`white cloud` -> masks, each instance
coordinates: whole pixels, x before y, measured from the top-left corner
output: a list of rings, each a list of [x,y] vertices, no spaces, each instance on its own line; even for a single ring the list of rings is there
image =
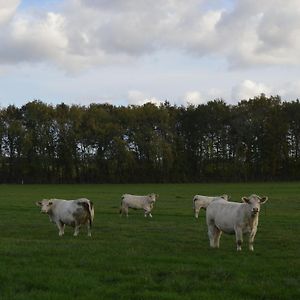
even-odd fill
[[[282,96],[282,99],[285,100],[293,100],[300,99],[300,80],[294,80],[296,81],[291,81],[286,83],[281,87],[279,88],[278,95]]]
[[[8,0],[10,1],[4,0],[0,0],[0,25],[7,22],[12,18],[15,13],[17,8],[19,5],[21,1],[22,0]]]
[[[14,21],[1,32],[0,36],[2,43],[0,50],[0,63],[7,64],[13,64],[21,62],[40,62],[49,61],[57,63],[57,65],[61,65],[68,61],[68,56],[66,52],[68,47],[68,39],[64,31],[65,21],[65,17],[59,14],[49,12],[34,21],[25,15],[19,15],[14,18]]]
[[[273,0],[263,1],[244,0],[240,1],[236,1],[236,5],[232,11],[224,14],[218,25],[218,31],[219,39],[224,44],[223,49],[224,53],[233,67],[247,67],[257,65],[273,65],[296,64],[300,63],[299,56],[300,44],[299,40],[295,37],[299,35],[300,21],[300,13],[299,2],[296,0]]]
[[[142,105],[146,103],[150,102],[157,105],[164,102],[164,101],[158,99],[154,97],[149,96],[145,93],[137,90],[132,90],[128,92],[128,97],[127,95],[129,105]]]
[[[247,100],[256,96],[258,96],[262,93],[266,94],[268,97],[271,93],[271,89],[269,87],[262,83],[258,83],[250,80],[244,80],[244,81],[232,88],[232,97],[236,103],[240,100]]]
[[[187,92],[184,97],[184,105],[189,105],[189,104],[193,105],[197,105],[202,104],[207,102],[203,99],[203,97],[199,91],[189,91],[191,92]]]
[[[53,63],[57,66],[71,71],[94,66],[128,62],[161,49],[176,51],[182,51],[198,56],[207,56],[216,55],[227,59],[231,67],[242,68],[257,65],[278,65],[299,64],[300,41],[298,37],[300,33],[300,8],[298,0],[244,0],[234,1],[230,8],[221,5],[224,1],[218,1],[219,5],[211,5],[211,0],[158,0],[154,1],[146,0],[103,0],[99,1],[91,0],[64,0],[64,5],[59,7],[55,12],[17,11],[19,0],[12,0],[8,1],[0,0],[0,36],[1,40],[0,63],[5,64],[13,64],[21,62],[48,62]]]

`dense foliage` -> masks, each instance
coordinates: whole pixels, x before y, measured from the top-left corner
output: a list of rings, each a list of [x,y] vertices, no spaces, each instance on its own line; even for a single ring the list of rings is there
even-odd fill
[[[219,181],[286,180],[300,180],[300,101],[282,102],[280,97],[267,97],[263,94],[256,98],[240,102],[236,105],[229,105],[220,99],[202,105],[185,107],[173,106],[166,102],[159,106],[149,103],[142,106],[119,107],[107,104],[92,104],[87,107],[83,106],[61,104],[54,106],[38,101],[30,102],[20,108],[12,106],[0,110],[0,182],[53,183],[152,182],[194,182]]]

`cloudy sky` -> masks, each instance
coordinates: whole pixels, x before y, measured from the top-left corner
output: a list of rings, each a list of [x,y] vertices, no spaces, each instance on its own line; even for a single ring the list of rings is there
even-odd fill
[[[54,104],[62,102],[86,105],[92,102],[101,103],[106,102],[117,105],[140,104],[148,101],[157,102],[168,100],[170,103],[180,105],[205,103],[216,98],[222,98],[228,103],[236,103],[240,100],[264,93],[268,95],[279,95],[285,100],[300,98],[300,7],[299,0],[45,0],[0,0],[0,107],[12,104],[19,106],[34,99]]]

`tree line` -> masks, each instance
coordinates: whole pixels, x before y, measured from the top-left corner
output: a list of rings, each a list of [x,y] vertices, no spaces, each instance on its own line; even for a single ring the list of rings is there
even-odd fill
[[[300,101],[283,102],[278,95],[267,97],[262,93],[259,97],[242,101],[235,105],[228,105],[220,98],[206,104],[182,106],[171,105],[167,101],[159,106],[149,103],[139,106],[116,106],[108,104],[92,104],[88,106],[68,105],[62,103],[54,106],[38,101],[29,102],[20,108],[13,105],[0,109],[0,183],[107,183],[166,182],[254,181],[269,180],[300,180]]]

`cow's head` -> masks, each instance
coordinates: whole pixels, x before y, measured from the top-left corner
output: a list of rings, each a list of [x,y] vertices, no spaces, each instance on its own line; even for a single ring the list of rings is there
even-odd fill
[[[149,202],[152,204],[154,204],[157,199],[159,196],[159,195],[153,193],[148,195],[149,199]]]
[[[230,200],[231,197],[229,195],[225,194],[224,194],[219,197],[227,201]]]
[[[254,216],[258,214],[260,210],[260,205],[266,203],[266,202],[268,199],[269,198],[265,196],[261,197],[253,194],[254,195],[252,195],[248,197],[242,197],[242,200],[250,206],[252,216]]]
[[[41,201],[36,202],[36,205],[41,208],[41,213],[48,213],[50,210],[53,204],[52,200],[44,199]]]

